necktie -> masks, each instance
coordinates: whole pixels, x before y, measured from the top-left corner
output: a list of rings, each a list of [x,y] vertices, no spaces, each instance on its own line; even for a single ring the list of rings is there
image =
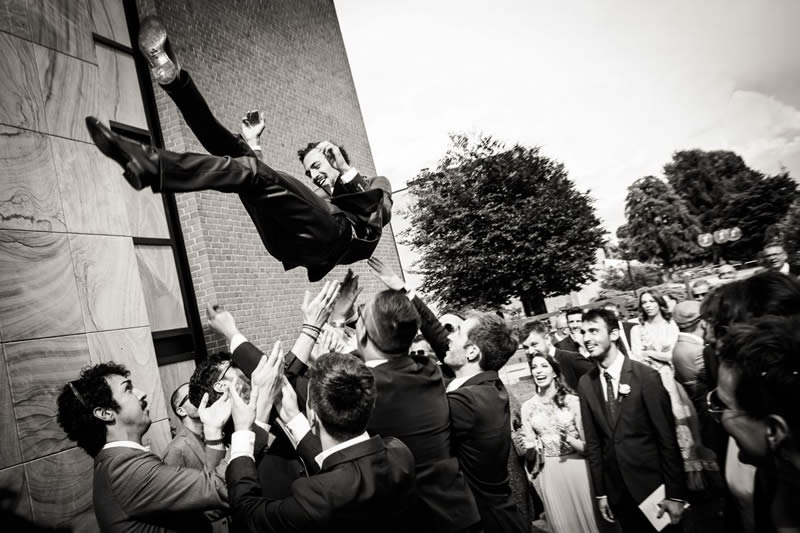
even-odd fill
[[[617,403],[612,383],[612,376],[608,372],[604,372],[604,376],[606,384],[606,402],[611,424],[613,425],[616,417]]]

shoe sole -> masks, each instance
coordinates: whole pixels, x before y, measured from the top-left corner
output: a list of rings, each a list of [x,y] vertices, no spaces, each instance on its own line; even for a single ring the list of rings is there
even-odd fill
[[[166,52],[167,33],[160,21],[153,17],[149,17],[143,21],[140,31],[138,43],[140,50],[147,60],[152,69],[158,68],[171,61]]]

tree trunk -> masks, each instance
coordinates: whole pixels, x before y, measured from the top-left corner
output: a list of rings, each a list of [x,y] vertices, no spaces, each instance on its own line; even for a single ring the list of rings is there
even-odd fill
[[[526,316],[538,315],[547,313],[547,311],[543,295],[539,292],[531,292],[521,297],[524,312]]]

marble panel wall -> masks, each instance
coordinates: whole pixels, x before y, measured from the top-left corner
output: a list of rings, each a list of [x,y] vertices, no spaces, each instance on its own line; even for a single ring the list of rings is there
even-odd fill
[[[168,414],[132,237],[169,237],[162,198],[151,193],[136,194],[121,177],[122,169],[101,154],[91,142],[85,126],[85,116],[92,115],[147,129],[135,66],[131,57],[94,42],[92,31],[130,47],[122,0],[0,0],[0,428],[0,488],[15,492],[14,511],[21,516],[51,527],[65,527],[78,532],[99,530],[92,509],[92,459],[64,434],[56,420],[56,399],[67,382],[77,378],[85,366],[113,359],[130,369],[136,386],[146,393],[153,423],[143,440],[156,453],[162,454],[171,439]],[[175,282],[159,270],[161,262],[147,263],[163,288]],[[175,324],[158,317],[159,323]]]
[[[184,310],[182,295],[173,254],[172,248],[168,246],[136,246],[135,250],[144,293],[144,298],[152,331],[161,331],[188,327]]]
[[[172,394],[181,384],[189,382],[196,365],[193,360],[182,361],[182,362],[165,365],[159,367],[159,371],[167,405],[167,410],[171,427],[177,430],[181,424],[180,419],[175,415],[169,402]]]

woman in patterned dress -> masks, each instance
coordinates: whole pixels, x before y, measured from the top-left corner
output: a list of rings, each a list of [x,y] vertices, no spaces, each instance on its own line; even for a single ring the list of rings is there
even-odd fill
[[[544,456],[543,465],[540,472],[531,472],[532,481],[544,504],[547,521],[553,533],[596,533],[598,529],[595,521],[594,506],[587,463],[583,456],[585,444],[578,397],[567,389],[562,380],[558,363],[548,355],[537,353],[531,359],[531,370],[538,392],[522,405],[522,427],[526,448],[539,449]]]

